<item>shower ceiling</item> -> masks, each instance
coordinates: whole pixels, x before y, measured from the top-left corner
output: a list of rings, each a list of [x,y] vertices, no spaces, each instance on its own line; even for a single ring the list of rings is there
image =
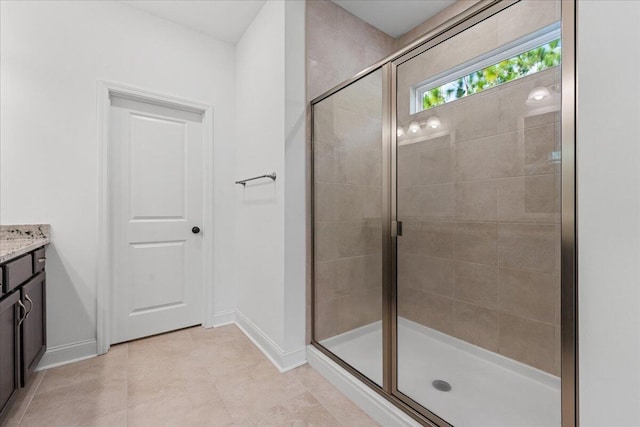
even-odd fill
[[[421,0],[332,0],[335,3],[366,22],[391,36],[397,38],[406,33],[415,27],[455,2],[455,0],[431,0],[427,1]]]

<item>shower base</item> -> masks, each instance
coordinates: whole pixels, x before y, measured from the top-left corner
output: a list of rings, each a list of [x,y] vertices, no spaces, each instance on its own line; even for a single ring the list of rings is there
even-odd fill
[[[403,393],[455,426],[504,427],[560,426],[561,422],[560,401],[560,378],[405,319],[398,318],[398,390]],[[382,322],[376,322],[322,341],[321,344],[379,385],[382,380]],[[439,391],[431,384],[437,380],[445,381],[451,385],[451,391]]]

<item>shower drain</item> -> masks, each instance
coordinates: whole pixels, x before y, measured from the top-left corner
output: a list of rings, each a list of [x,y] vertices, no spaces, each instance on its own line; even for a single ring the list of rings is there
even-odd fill
[[[451,385],[447,382],[443,380],[434,380],[432,383],[433,387],[439,391],[445,392],[449,392],[452,388]]]

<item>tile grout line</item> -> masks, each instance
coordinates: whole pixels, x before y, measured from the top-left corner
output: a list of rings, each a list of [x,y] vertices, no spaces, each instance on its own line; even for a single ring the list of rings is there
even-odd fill
[[[306,390],[308,392],[317,400],[320,405],[324,408],[337,420],[340,425],[344,427],[348,427],[342,421],[338,415],[323,403],[317,395],[308,387],[303,384],[303,386]],[[336,387],[336,391],[342,395],[342,391],[341,393]],[[346,399],[350,401],[350,399],[349,398],[345,396]],[[334,388],[333,384],[331,384]]]
[[[42,375],[40,376],[39,377],[38,381],[32,386],[34,386],[33,393],[30,392],[27,396],[27,400],[26,404],[25,409],[19,419],[17,425],[20,426],[24,417],[28,411],[31,404],[43,380],[47,373],[47,370],[44,370]]]

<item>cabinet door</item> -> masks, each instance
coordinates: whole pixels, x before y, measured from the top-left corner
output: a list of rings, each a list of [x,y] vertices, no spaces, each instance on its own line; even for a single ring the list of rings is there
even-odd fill
[[[19,362],[18,351],[19,347],[18,332],[18,323],[19,319],[22,314],[18,308],[18,304],[20,297],[19,292],[15,292],[4,299],[0,302],[0,423],[8,411],[14,398],[20,386],[19,381]]]
[[[21,291],[22,297],[22,301],[26,308],[27,312],[25,319],[22,323],[21,328],[21,355],[22,385],[24,386],[35,369],[46,349],[46,335],[45,288],[46,282],[45,277],[45,273],[41,272],[22,287]]]

